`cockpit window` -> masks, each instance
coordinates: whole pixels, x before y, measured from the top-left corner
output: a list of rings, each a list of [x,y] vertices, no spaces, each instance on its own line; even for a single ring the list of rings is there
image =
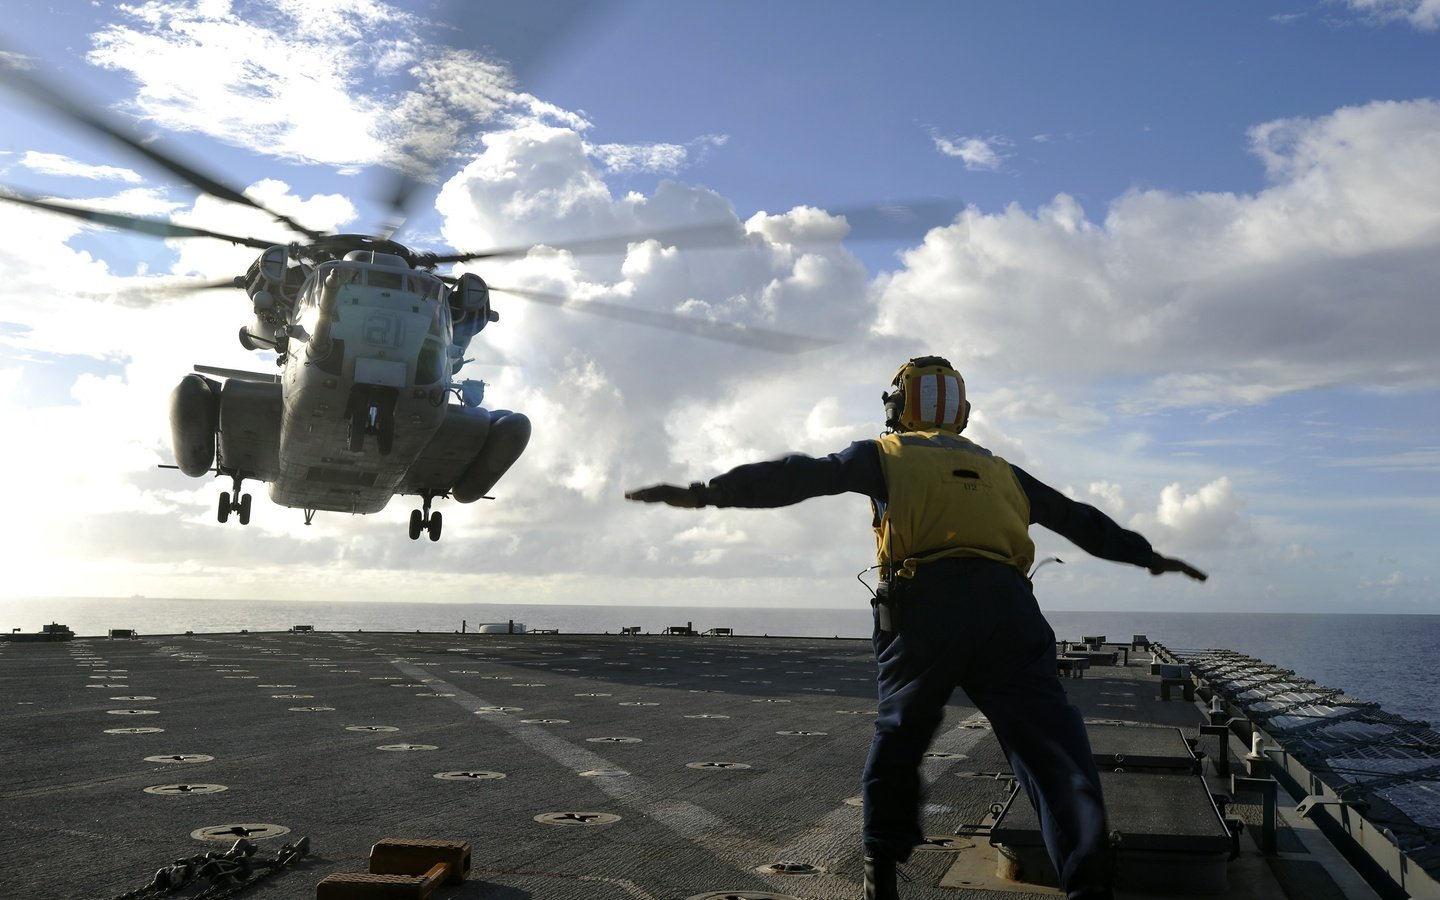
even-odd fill
[[[373,287],[385,288],[398,290],[404,288],[404,277],[402,273],[386,271],[377,269],[370,269],[367,273],[367,283]]]
[[[444,374],[444,364],[446,360],[444,345],[439,341],[427,338],[423,343],[417,359],[416,372],[416,384],[433,384],[440,381]]]
[[[411,275],[411,291],[421,295],[428,299],[436,300],[440,298],[443,286],[442,282],[433,276],[416,272]]]

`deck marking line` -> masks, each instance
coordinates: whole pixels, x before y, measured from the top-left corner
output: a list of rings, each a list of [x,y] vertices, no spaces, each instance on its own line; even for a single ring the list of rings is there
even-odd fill
[[[723,820],[696,804],[661,793],[642,779],[633,775],[627,778],[613,779],[596,778],[591,782],[607,795],[662,824],[683,838],[705,849],[720,861],[734,866],[737,873],[753,874],[755,859],[774,859],[780,848],[736,830]],[[517,740],[561,765],[578,770],[624,768],[587,749],[576,746],[541,726],[526,725],[505,714],[484,716],[486,723],[504,730]],[[470,712],[496,705],[453,685],[441,681],[447,691],[455,694],[450,700]],[[414,668],[396,661],[393,667],[407,674],[414,674]],[[859,886],[856,881],[845,886]]]

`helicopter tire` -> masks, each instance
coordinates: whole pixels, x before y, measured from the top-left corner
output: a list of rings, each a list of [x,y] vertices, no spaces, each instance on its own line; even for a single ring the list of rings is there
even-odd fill
[[[227,522],[231,511],[230,496],[229,492],[221,492],[217,509],[217,518],[218,522],[223,523]]]
[[[437,511],[430,515],[427,530],[431,541],[436,542],[440,539],[443,522],[443,518],[441,513]]]
[[[241,525],[248,525],[250,518],[252,495],[248,493],[241,495],[238,512],[238,518]]]
[[[417,509],[411,512],[409,527],[409,536],[411,540],[417,540],[421,532],[425,526],[421,511]]]

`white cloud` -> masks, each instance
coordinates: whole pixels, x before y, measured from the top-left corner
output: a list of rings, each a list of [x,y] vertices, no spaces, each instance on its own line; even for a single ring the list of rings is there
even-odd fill
[[[952,226],[932,231],[921,246],[904,255],[905,268],[881,280],[877,330],[883,334],[923,333],[952,348],[963,365],[1008,377],[1022,375],[1040,358],[1048,371],[1139,381],[1129,398],[1144,407],[1253,403],[1298,390],[1343,383],[1422,388],[1440,383],[1440,359],[1432,350],[1437,317],[1427,292],[1440,277],[1440,102],[1422,100],[1347,107],[1320,118],[1266,123],[1252,130],[1255,151],[1272,182],[1257,194],[1132,192],[1112,203],[1102,221],[1091,220],[1075,200],[1063,194],[1031,213],[1015,206],[990,214],[968,209]]]
[[[1118,520],[1123,520],[1126,514],[1127,506],[1122,486],[1109,482],[1102,481],[1092,483],[1086,488],[1089,496],[1086,501],[1100,509],[1112,518]]]
[[[1397,21],[1403,22],[1423,31],[1433,31],[1440,27],[1440,0],[1339,0],[1344,4],[1368,19],[1382,24]]]
[[[660,143],[650,144],[601,144],[592,146],[589,150],[608,172],[623,174],[651,173],[658,174],[677,174],[681,169],[700,161],[711,149],[725,145],[728,139],[722,135],[707,135],[685,144]]]
[[[237,10],[228,3],[194,4],[168,0],[152,0],[119,9],[128,19],[99,31],[88,60],[99,66],[126,73],[139,84],[133,106],[145,118],[170,130],[203,132],[255,152],[284,159],[335,166],[347,171],[379,162],[431,181],[450,163],[476,148],[481,129],[512,129],[536,122],[581,132],[591,127],[585,117],[518,90],[503,61],[437,42],[427,19],[374,0],[349,0],[317,6],[304,0],[286,0]],[[593,150],[611,171],[674,173],[727,141],[724,135],[706,135],[684,144],[602,144]]]
[[[1161,492],[1154,514],[1138,514],[1132,518],[1129,526],[1147,535],[1156,545],[1183,551],[1198,550],[1202,551],[1233,547],[1250,536],[1252,527],[1242,514],[1243,504],[1235,494],[1230,478],[1222,477],[1187,495],[1179,483],[1168,484]]]
[[[1006,139],[999,137],[964,137],[950,138],[932,133],[932,142],[943,155],[960,159],[968,171],[999,171],[1008,155],[1004,149],[1012,143]]]
[[[678,171],[687,159],[687,152],[685,146],[673,144],[631,145],[619,144],[601,144],[593,147],[592,152],[608,171],[619,173],[639,173],[643,172],[672,174]]]
[[[135,184],[140,183],[142,179],[138,173],[128,168],[99,165],[89,165],[59,154],[26,151],[18,162],[21,167],[40,174],[67,177],[76,177],[97,180],[112,180]]]

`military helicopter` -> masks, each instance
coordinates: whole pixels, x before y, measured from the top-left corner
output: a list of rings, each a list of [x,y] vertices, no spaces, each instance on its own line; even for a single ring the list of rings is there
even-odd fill
[[[0,188],[0,199],[100,225],[158,237],[222,240],[261,251],[244,275],[197,285],[193,289],[242,288],[250,301],[252,320],[238,331],[239,342],[249,351],[274,351],[279,373],[269,374],[199,365],[174,388],[169,411],[175,467],[190,477],[227,476],[232,484],[218,499],[216,520],[249,524],[253,503],[244,481],[267,482],[272,503],[302,510],[307,525],[320,510],[360,514],[381,512],[396,493],[421,498],[409,518],[409,538],[439,540],[444,517],[431,504],[442,497],[468,503],[484,497],[525,451],[532,425],[523,413],[484,407],[484,382],[458,379],[471,340],[500,317],[490,302],[492,289],[550,305],[571,307],[568,298],[516,288],[491,288],[478,274],[437,275],[437,266],[528,254],[530,246],[445,254],[415,251],[391,239],[398,221],[376,235],[324,233],[312,230],[216,179],[31,72],[0,59],[0,81],[46,108],[126,148],[205,194],[260,210],[301,238],[286,243],[207,230],[160,219],[102,211]],[[830,344],[824,339],[591,301],[573,307],[593,314],[774,352],[801,352]],[[551,248],[577,253],[622,252],[633,242],[657,238],[675,246],[711,247],[740,243],[744,228],[732,220],[669,229],[665,232],[548,243]],[[949,203],[850,209],[853,238],[922,233],[937,210],[954,210]],[[400,222],[415,179],[405,176],[391,205]]]
[[[269,374],[199,365],[175,387],[169,406],[175,466],[191,478],[214,474],[232,479],[215,508],[217,521],[250,522],[253,496],[243,490],[245,480],[268,483],[272,503],[302,510],[307,525],[319,510],[364,514],[380,512],[395,494],[418,496],[422,504],[409,515],[409,538],[440,539],[444,516],[430,507],[440,497],[467,503],[484,498],[526,449],[532,428],[526,415],[484,407],[484,382],[457,378],[471,341],[498,318],[487,283],[477,274],[436,275],[436,267],[490,257],[525,255],[529,247],[443,255],[414,251],[386,236],[320,233],[272,211],[30,72],[0,65],[0,80],[33,100],[140,155],[206,194],[263,211],[304,239],[283,243],[201,229],[167,221],[90,209],[4,190],[0,199],[106,226],[160,237],[222,240],[262,251],[243,276],[194,288],[236,287],[246,291],[253,317],[237,334],[247,351],[273,350],[279,373]],[[591,302],[583,308],[602,315],[772,350],[794,351],[823,343],[807,338]],[[709,242],[735,239],[732,224],[684,228],[671,237]],[[646,236],[626,236],[558,245],[579,252],[609,250]],[[562,306],[565,298],[515,289],[514,294]]]
[[[221,492],[216,517],[224,523],[233,511],[242,525],[249,522],[251,496],[240,491],[245,478],[268,482],[271,501],[304,511],[307,525],[318,509],[363,514],[381,511],[395,494],[419,495],[423,506],[410,512],[409,535],[439,540],[444,519],[431,500],[450,496],[465,504],[483,497],[522,454],[530,435],[530,421],[522,414],[482,408],[484,382],[452,379],[464,364],[467,345],[486,325],[498,319],[483,279],[468,272],[447,284],[402,244],[360,235],[333,235],[311,244],[267,247],[241,279],[253,309],[253,322],[239,330],[240,344],[250,350],[274,349],[281,373],[269,376],[203,366],[183,378],[172,395],[170,414],[176,467],[195,478],[214,470],[232,479],[232,490]]]

